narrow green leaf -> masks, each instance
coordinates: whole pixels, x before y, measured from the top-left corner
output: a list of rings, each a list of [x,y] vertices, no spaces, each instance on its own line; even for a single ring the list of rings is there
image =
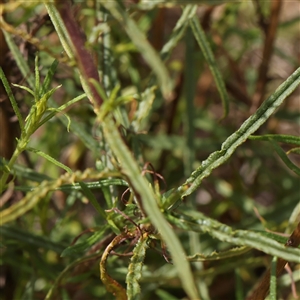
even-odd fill
[[[27,179],[31,181],[37,182],[41,182],[45,180],[51,180],[52,178],[44,174],[39,173],[29,168],[16,164],[14,164],[10,171],[10,174],[14,175],[21,178]],[[8,161],[0,159],[0,170],[2,170],[7,163],[8,165]]]
[[[161,289],[157,289],[155,292],[157,296],[158,296],[160,300],[179,300],[179,299],[175,297],[171,294],[166,291]]]
[[[226,259],[241,255],[250,251],[252,249],[250,248],[245,246],[241,246],[241,247],[234,248],[226,251],[219,252],[215,252],[215,251],[208,255],[204,255],[200,253],[195,254],[187,257],[189,261],[194,261],[192,262],[201,261],[213,261],[217,260]]]
[[[69,124],[69,123],[64,116],[58,115],[59,120],[66,126],[66,128],[70,127],[70,130],[83,142],[86,147],[92,151],[95,156],[97,156],[99,152],[99,144],[85,128],[85,124],[83,124],[79,122],[71,122],[71,124]],[[49,105],[50,106],[54,108],[58,108],[57,103],[56,105],[55,101],[50,98],[48,101]],[[82,96],[77,96],[80,97]]]
[[[107,187],[112,185],[117,186],[128,186],[128,183],[124,180],[116,178],[111,178],[113,179],[108,179],[102,180],[95,182],[84,182],[85,186],[89,189],[102,189],[103,187]],[[71,185],[63,185],[57,190],[68,191],[77,190],[81,191],[83,190],[80,184],[79,183],[75,183]],[[115,176],[118,176],[118,174],[115,174]]]
[[[245,299],[243,289],[243,280],[241,274],[241,270],[240,268],[236,268],[235,271],[235,299],[238,300],[243,300]]]
[[[268,141],[272,140],[273,141],[285,143],[289,144],[296,145],[300,146],[300,137],[298,136],[287,135],[279,134],[267,134],[265,135],[253,135],[249,136],[249,139],[252,140],[259,140]]]
[[[85,98],[86,98],[86,94],[82,94],[69,101],[63,105],[57,108],[47,108],[52,112],[50,113],[40,121],[39,126],[39,127],[46,123],[49,120],[53,118],[56,114],[61,113],[64,115],[67,120],[68,124],[67,128],[68,132],[70,127],[71,127],[71,122],[69,117],[67,114],[63,113],[63,110],[64,110],[75,103]]]
[[[292,154],[290,153],[300,154],[300,147],[297,147],[293,148],[286,152],[286,154]]]
[[[212,263],[211,267],[200,270],[195,271],[195,275],[201,277],[203,281],[207,278],[209,280],[220,274],[232,274],[237,266],[249,270],[254,269],[258,267],[265,267],[265,257],[251,257],[245,256],[247,257],[236,257],[236,259],[226,261],[226,263]],[[172,266],[165,266],[165,265],[156,271],[143,274],[144,275],[143,280],[153,283],[157,283],[158,277],[160,281],[170,280],[170,278],[176,278],[172,269]]]
[[[285,244],[287,239],[287,238],[281,235],[279,235],[275,233],[268,231],[267,231],[256,230],[252,232],[256,232],[259,233],[259,234],[272,239],[278,242],[278,243]]]
[[[136,133],[137,131],[142,129],[143,127],[142,126],[143,124],[147,119],[151,110],[153,102],[155,98],[155,93],[156,87],[154,86],[150,88],[148,88],[143,92],[141,96],[142,96],[139,106],[135,114],[134,119],[132,122],[132,127],[135,129]]]
[[[40,150],[29,147],[27,147],[26,150],[30,151],[37,154],[42,157],[49,161],[50,162],[63,169],[69,173],[73,173],[73,171],[68,167],[55,159],[49,155]]]
[[[287,228],[286,228],[285,232],[292,232],[294,229],[296,224],[299,223],[300,219],[300,202],[299,200],[297,204],[294,208],[291,214],[290,215]]]
[[[190,24],[196,39],[208,64],[213,76],[223,104],[224,113],[223,114],[223,118],[227,116],[229,108],[229,100],[228,96],[223,79],[215,60],[213,53],[197,16],[195,16],[190,20]]]
[[[195,160],[195,129],[194,125],[195,117],[195,108],[194,103],[196,82],[194,74],[195,56],[192,54],[195,46],[195,42],[191,28],[188,28],[186,32],[185,39],[186,50],[185,57],[185,68],[184,72],[185,82],[185,112],[184,116],[185,120],[184,125],[185,139],[185,143],[186,147],[184,152],[183,150],[184,172],[185,176],[188,176],[193,170],[193,164]]]
[[[273,257],[271,265],[270,288],[270,300],[277,300],[277,279],[276,272],[277,260],[277,256]]]
[[[41,98],[39,96],[40,94],[40,78],[39,67],[38,63],[39,63],[38,53],[35,58],[35,91],[34,89],[35,93],[35,99],[36,101]]]
[[[74,256],[78,255],[83,256],[85,251],[90,248],[102,238],[106,232],[108,228],[108,226],[106,225],[102,227],[101,230],[97,231],[94,233],[83,242],[78,243],[74,245],[68,247],[62,251],[61,256],[61,257]]]
[[[298,175],[299,177],[300,175],[300,168],[293,163],[288,157],[284,151],[282,149],[277,143],[271,140],[268,142],[270,142],[277,153],[282,160],[288,168]]]
[[[94,195],[88,187],[84,182],[79,182],[79,184],[84,194],[89,200],[96,210],[102,216],[105,221],[107,217],[107,216],[105,212],[98,202]]]
[[[95,80],[92,77],[90,80],[91,82],[95,88],[97,92],[101,97],[102,99],[103,97],[104,103],[108,102],[109,97],[106,94],[104,90],[100,84],[100,83]]]
[[[127,187],[128,185],[126,181],[121,179],[106,179],[108,180],[104,180],[93,182],[85,182],[85,185],[89,188],[87,189],[96,190],[102,190],[102,192],[104,188],[112,185],[117,186],[125,186]],[[28,179],[34,181],[41,182],[44,180],[50,180],[52,179],[47,176],[36,172],[32,172],[32,170],[28,169],[29,173],[20,175],[20,172],[16,173],[17,176],[22,176],[22,178]],[[78,191],[82,191],[82,189],[78,182],[73,184],[63,185],[62,186],[57,188],[56,190],[58,190],[66,192]],[[21,186],[15,186],[14,188],[15,190],[26,191],[32,191],[37,187]],[[15,170],[15,168],[12,169]]]
[[[151,45],[147,39],[144,33],[140,30],[135,22],[121,6],[115,1],[108,1],[103,3],[103,5],[113,16],[120,24],[123,27],[133,43],[139,50],[141,54],[157,76],[158,82],[164,96],[169,97],[171,93],[172,89],[172,84],[167,69],[160,58],[158,54]]]
[[[276,142],[280,142],[285,143],[296,145],[300,145],[300,137],[296,136],[288,135],[272,134],[268,134],[266,135],[257,136],[253,135],[249,136],[249,139],[254,140],[256,140],[269,141],[272,145],[275,150],[287,167],[300,176],[300,168],[290,161],[286,153],[299,152],[294,150],[298,148],[294,148],[285,153],[282,149]]]
[[[119,85],[120,85],[120,83],[117,77],[117,71],[114,64],[114,56],[110,54],[113,52],[111,40],[111,34],[110,29],[107,29],[103,34],[102,32],[103,38],[102,37],[103,47],[103,51],[102,55],[103,59],[103,69],[102,67],[103,75],[103,79],[102,81],[103,87],[106,92],[106,93],[107,98],[110,94],[114,86]],[[107,23],[105,24],[110,24],[107,21],[108,17],[107,13],[100,12],[102,19],[101,21]]]
[[[141,277],[142,272],[143,262],[145,258],[146,252],[146,250],[148,247],[147,243],[148,239],[143,237],[141,237],[135,247],[133,251],[133,254],[130,260],[130,263],[128,267],[128,272],[126,277],[127,289],[127,294],[128,300],[133,300],[140,299],[140,294],[141,292],[139,284],[139,281]]]
[[[167,219],[173,224],[178,227],[185,230],[198,232],[207,233],[221,241],[231,243],[236,245],[245,246],[257,249],[270,255],[280,257],[288,261],[300,263],[300,249],[298,248],[285,247],[285,245],[280,243],[273,239],[253,231],[241,230],[233,230],[231,227],[209,218],[197,212],[193,211],[188,214],[190,215],[181,213],[180,215],[175,213],[165,215]]]
[[[11,52],[12,52],[14,58],[23,76],[32,90],[35,86],[35,80],[29,67],[27,62],[12,38],[10,34],[3,30],[4,35],[7,43]]]
[[[188,25],[188,20],[193,18],[193,17],[196,13],[197,9],[197,5],[187,5],[183,10],[181,15],[174,28],[171,34],[169,39],[163,47],[160,53],[161,59],[164,61],[168,59],[170,55],[172,50],[176,47],[178,43],[183,36],[185,32]]]
[[[188,26],[188,19],[192,18],[196,13],[197,9],[197,5],[187,5],[183,10],[182,14],[176,24],[171,34],[169,39],[162,48],[160,54],[161,60],[165,61],[170,57],[171,51],[175,48],[179,41],[183,36]],[[152,76],[149,81],[148,87],[142,94],[139,104],[139,106],[135,114],[132,124],[136,131],[143,129],[143,123],[146,123],[147,117],[150,114],[153,101],[154,101],[155,95],[156,86],[154,84],[154,79]]]
[[[34,97],[35,97],[35,95],[34,91],[29,88],[28,87],[17,84],[12,83],[12,85],[21,89],[25,90],[29,93]]]
[[[59,61],[58,60],[54,60],[51,65],[42,84],[40,97],[47,92],[50,87],[53,77],[56,71],[57,67],[59,63]]]
[[[195,170],[187,180],[178,190],[183,192],[182,198],[197,190],[203,179],[210,175],[213,170],[228,160],[230,156],[234,153],[235,149],[239,146],[265,122],[291,93],[296,89],[300,82],[300,68],[298,68],[287,80],[283,82],[275,92],[266,100],[262,104],[255,113],[246,120],[237,131],[227,138],[222,145],[221,150],[212,153],[201,165],[197,170]]]
[[[220,5],[229,1],[227,0],[183,0],[185,1],[179,0],[166,0],[152,1],[144,0],[139,2],[138,1],[137,7],[142,10],[151,10],[157,7],[167,6],[182,5],[192,5],[190,4],[199,5],[203,4],[208,5]]]
[[[65,247],[65,245],[53,242],[51,240],[44,236],[39,236],[31,233],[22,229],[6,225],[4,225],[0,227],[0,234],[3,239],[4,237],[4,242],[8,242],[10,240],[15,240],[19,242],[19,243],[23,243],[29,246],[41,248],[48,250],[51,250],[57,253],[61,253]]]
[[[171,34],[169,39],[163,46],[161,51],[160,52],[160,56],[163,61],[166,61],[170,56],[172,52],[172,51],[177,45],[184,35],[188,26],[188,20],[192,18],[196,13],[197,9],[197,5],[187,5],[183,10],[182,14],[176,24]],[[155,81],[152,75],[151,77],[148,84],[148,88],[152,88],[155,84]]]
[[[22,132],[24,129],[24,122],[21,114],[16,101],[12,92],[9,84],[4,73],[2,68],[0,66],[0,77],[4,87],[7,93],[8,97],[10,101],[14,111],[18,119],[19,125]]]
[[[184,250],[176,235],[163,216],[156,202],[156,196],[146,179],[142,176],[138,166],[131,154],[129,150],[125,145],[112,119],[108,115],[102,124],[105,137],[113,152],[119,160],[124,171],[126,170],[126,175],[132,184],[135,191],[141,195],[143,206],[153,225],[157,228],[167,245],[170,252],[179,277],[186,292],[192,299],[199,299],[198,293],[194,281],[190,266],[184,254]]]
[[[68,56],[72,59],[74,59],[74,53],[71,46],[72,44],[68,33],[63,21],[60,16],[60,15],[55,6],[54,3],[48,3],[44,2],[44,4],[46,8],[50,18],[55,28],[56,32],[58,35],[61,43]]]

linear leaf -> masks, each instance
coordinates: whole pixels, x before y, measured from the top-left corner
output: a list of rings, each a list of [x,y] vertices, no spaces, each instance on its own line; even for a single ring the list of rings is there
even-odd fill
[[[298,149],[299,148],[294,148],[285,153],[282,149],[276,142],[280,142],[285,143],[296,145],[300,145],[300,137],[296,136],[289,135],[271,134],[266,134],[268,135],[263,135],[259,136],[253,135],[249,137],[249,139],[254,140],[256,140],[269,141],[272,145],[275,150],[287,167],[300,176],[300,168],[297,166],[288,158],[287,153],[298,152],[298,151],[294,149]]]
[[[246,246],[260,250],[270,255],[280,257],[288,261],[300,263],[300,248],[295,248],[287,247],[283,244],[279,243],[275,240],[259,233],[253,231],[241,230],[233,230],[231,227],[209,218],[194,211],[189,215],[181,213],[181,215],[173,213],[172,214],[167,214],[166,217],[171,223],[180,228],[186,230],[198,232],[207,233],[221,241],[230,243],[242,246]]]
[[[22,229],[10,226],[4,225],[0,227],[0,232],[1,236],[6,242],[10,240],[15,240],[19,242],[24,243],[27,245],[30,245],[34,247],[45,248],[43,249],[51,250],[57,253],[61,253],[65,247],[65,245],[53,242],[51,240],[44,236],[39,236],[31,233]]]
[[[270,286],[270,300],[276,300],[277,298],[277,278],[276,274],[277,260],[277,256],[273,257],[271,265],[271,269]]]
[[[8,97],[10,101],[14,111],[16,115],[17,116],[21,131],[25,130],[24,129],[24,122],[16,101],[13,94],[9,84],[4,73],[2,68],[0,66],[0,78],[7,93]]]
[[[42,84],[40,97],[44,94],[49,90],[50,86],[51,83],[56,70],[59,63],[59,61],[58,60],[54,60],[51,65]]]
[[[170,57],[171,51],[175,48],[179,41],[183,36],[185,32],[188,25],[188,20],[192,18],[196,13],[197,9],[197,5],[187,5],[183,10],[181,15],[174,28],[171,34],[169,39],[162,48],[161,52],[160,53],[161,59],[164,61]]]
[[[36,54],[35,59],[35,90],[34,88],[35,94],[35,100],[40,99],[39,95],[40,93],[40,80],[39,63],[39,58],[38,54]],[[43,97],[44,94],[45,93],[41,93]]]
[[[143,206],[153,225],[157,228],[167,245],[170,252],[179,277],[181,280],[183,287],[189,296],[193,299],[199,299],[198,294],[194,282],[190,266],[184,254],[184,250],[176,235],[163,216],[157,204],[154,191],[150,188],[149,184],[143,176],[141,176],[139,168],[129,150],[125,145],[113,121],[109,115],[102,123],[104,134],[107,142],[110,146],[112,150],[119,160],[123,169],[126,170],[126,175],[130,180],[134,188],[141,196]]]
[[[79,182],[79,184],[85,196],[86,196],[97,211],[105,220],[107,216],[105,212],[98,202],[94,195],[88,187],[84,182]]]
[[[114,178],[115,179],[110,179],[93,182],[85,182],[85,186],[86,185],[88,189],[95,190],[103,189],[105,187],[112,186],[110,185],[121,186],[128,186],[128,184],[125,180]],[[49,180],[52,179],[46,176],[42,177],[44,175],[36,172],[35,173],[28,169],[28,174],[22,175],[22,177],[33,181],[41,182],[44,180]],[[78,191],[82,191],[82,189],[78,182],[73,184],[69,184],[60,186],[55,190],[58,190],[66,192]],[[15,186],[15,190],[26,191],[32,191],[37,187],[25,186]],[[18,175],[20,173],[16,173],[17,176]],[[15,170],[15,168],[12,169]]]
[[[139,28],[135,22],[119,4],[115,1],[108,1],[103,3],[103,5],[124,28],[131,40],[134,44],[139,50],[141,54],[157,76],[158,82],[164,96],[167,97],[171,94],[172,87],[171,80],[168,73],[167,69],[158,54],[151,45],[147,39],[145,35]]]
[[[122,186],[128,186],[128,184],[125,180],[116,178],[111,178],[113,179],[108,179],[102,180],[95,182],[84,182],[85,186],[89,189],[100,189],[111,185]],[[75,183],[71,185],[63,185],[57,190],[65,191],[69,191],[76,190],[80,191],[82,190],[82,186],[78,183]],[[118,174],[115,174],[115,176],[118,176]]]
[[[208,255],[204,255],[200,253],[195,254],[191,256],[189,256],[186,258],[190,261],[196,262],[197,261],[213,261],[217,260],[226,259],[241,255],[248,252],[252,249],[250,248],[245,246],[241,246],[241,247],[234,248],[226,251],[219,252],[215,252],[215,251]]]
[[[140,290],[139,281],[141,277],[143,262],[145,258],[146,252],[146,250],[148,247],[147,243],[148,239],[143,237],[141,237],[135,247],[133,251],[133,255],[130,260],[130,263],[128,268],[128,272],[126,277],[127,289],[127,294],[128,300],[132,300],[139,299],[140,297]]]
[[[69,117],[67,114],[63,113],[63,109],[64,110],[75,103],[82,100],[82,99],[86,98],[86,94],[82,94],[69,101],[63,105],[57,108],[49,108],[48,110],[52,111],[45,117],[40,121],[39,126],[41,126],[56,115],[57,113],[61,113],[61,111],[66,118],[68,122],[67,128],[68,132],[71,125],[71,122]]]
[[[277,153],[281,159],[290,170],[291,170],[299,176],[300,176],[300,168],[297,166],[290,160],[286,154],[282,149],[276,142],[270,141],[270,142]]]
[[[267,134],[265,135],[253,135],[249,136],[249,139],[252,140],[258,140],[269,141],[271,140],[284,143],[296,145],[300,146],[300,137],[298,136],[289,135],[277,134]]]
[[[85,251],[86,250],[90,248],[102,238],[106,232],[108,228],[107,224],[106,226],[101,227],[101,230],[97,231],[83,242],[78,243],[74,245],[68,247],[63,250],[61,254],[61,257],[64,257],[78,255],[84,256],[83,255]]]
[[[54,3],[48,3],[44,2],[44,4],[46,8],[50,18],[55,28],[56,32],[58,35],[63,47],[67,54],[71,59],[74,59],[74,56],[72,48],[72,43],[70,42],[70,38],[67,30],[62,19],[61,19],[60,15],[55,6]]]
[[[229,99],[222,76],[216,63],[213,53],[197,16],[195,16],[190,20],[190,24],[193,31],[195,37],[201,49],[205,59],[207,62],[214,78],[215,82],[221,98],[222,100],[224,112],[223,114],[223,118],[227,116],[229,108]]]
[[[29,147],[27,147],[26,150],[30,151],[37,154],[42,157],[49,161],[50,162],[63,169],[69,173],[71,174],[73,171],[68,167],[55,159],[49,155],[40,150]]]
[[[77,122],[72,122],[69,124],[68,120],[63,116],[62,115],[58,115],[59,120],[64,124],[66,128],[70,127],[70,130],[83,142],[86,147],[92,151],[96,157],[99,152],[99,146],[97,142],[96,141],[85,128],[84,124],[81,123],[76,121]],[[55,101],[50,98],[48,101],[49,105],[50,106],[54,108],[58,108],[58,106],[55,102]]]
[[[135,114],[134,119],[132,122],[132,126],[136,131],[141,130],[143,122],[145,122],[146,118],[148,117],[149,113],[151,110],[153,102],[155,98],[155,93],[156,87],[154,86],[150,88],[148,88],[143,92],[141,96],[141,100],[139,104],[139,106]]]
[[[156,294],[159,298],[159,300],[179,300],[179,298],[174,297],[172,294],[162,289],[157,289],[155,293],[156,293]]]
[[[173,5],[183,5],[181,4],[188,5],[193,5],[191,4],[198,5],[204,4],[207,5],[220,5],[220,4],[228,2],[228,0],[180,0],[162,0],[156,1],[142,0],[138,2],[137,7],[142,10],[151,10],[155,8],[156,7],[160,7],[164,5],[168,6]]]
[[[296,154],[300,154],[300,147],[297,147],[293,148],[286,152],[286,154],[295,153]]]
[[[3,31],[4,35],[7,43],[20,70],[23,76],[26,80],[31,89],[34,89],[35,84],[35,80],[29,67],[27,62],[17,46],[9,33],[4,30]]]
[[[53,179],[44,174],[39,173],[29,168],[16,164],[14,164],[12,168],[10,170],[10,174],[12,174],[28,180],[37,182],[41,182],[45,180],[49,180]],[[4,167],[8,162],[5,160],[0,159],[0,170],[4,168]]]
[[[266,100],[262,104],[255,113],[244,122],[239,129],[226,139],[222,145],[221,150],[214,152],[203,162],[199,168],[195,170],[187,180],[178,190],[183,192],[182,197],[189,195],[197,189],[201,183],[203,179],[210,175],[213,170],[228,160],[230,156],[234,153],[235,149],[247,140],[247,138],[257,130],[274,112],[282,103],[296,88],[300,82],[300,68],[298,68],[287,80],[283,82],[271,96]]]

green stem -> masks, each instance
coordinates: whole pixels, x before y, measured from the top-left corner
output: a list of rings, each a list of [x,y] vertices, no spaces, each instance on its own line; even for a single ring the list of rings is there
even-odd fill
[[[129,179],[135,192],[140,195],[143,207],[152,223],[158,230],[166,244],[171,254],[175,266],[178,272],[178,275],[181,280],[184,289],[191,299],[200,299],[197,289],[195,285],[191,269],[183,248],[178,238],[168,222],[167,222],[158,206],[155,194],[148,181],[141,175],[141,171],[138,166],[131,153],[124,143],[116,126],[111,116],[108,116],[102,121],[103,131],[107,142],[118,159],[121,165],[123,171]]]
[[[7,185],[6,184],[8,178],[11,170],[17,159],[24,150],[25,150],[28,143],[28,141],[27,137],[21,137],[21,138],[18,142],[17,146],[12,156],[7,165],[4,166],[3,174],[2,175],[0,181],[0,196],[5,189]]]

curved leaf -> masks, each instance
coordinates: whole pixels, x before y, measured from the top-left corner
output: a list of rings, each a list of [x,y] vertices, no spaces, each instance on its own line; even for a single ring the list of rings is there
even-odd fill
[[[185,197],[195,191],[200,185],[203,179],[209,176],[213,170],[228,160],[238,146],[245,142],[249,136],[255,132],[275,111],[283,102],[296,88],[300,82],[300,68],[298,68],[286,81],[282,83],[274,93],[266,100],[262,104],[255,113],[244,122],[239,129],[227,138],[222,145],[221,150],[214,152],[204,161],[199,168],[195,170],[187,180],[178,190],[183,192],[181,197]]]
[[[181,280],[183,287],[189,296],[193,299],[198,299],[199,297],[193,278],[190,266],[184,253],[184,250],[178,238],[165,219],[160,210],[156,201],[156,195],[145,178],[139,173],[141,173],[137,164],[129,150],[124,143],[111,117],[108,115],[102,124],[105,137],[112,150],[120,162],[122,168],[128,177],[134,189],[141,197],[143,206],[153,225],[157,228],[163,239],[166,243],[170,252],[179,277]]]
[[[139,299],[140,293],[139,279],[141,278],[142,269],[143,265],[144,257],[145,259],[146,250],[148,247],[147,243],[148,239],[143,237],[141,237],[135,247],[133,251],[133,256],[131,257],[130,264],[128,268],[128,272],[126,277],[127,289],[127,294],[128,300]]]
[[[190,24],[193,31],[195,37],[201,49],[205,59],[207,62],[214,78],[215,82],[221,98],[222,100],[224,112],[223,114],[223,118],[227,116],[229,108],[229,101],[228,96],[222,76],[217,65],[212,51],[208,41],[202,28],[197,16],[195,16],[190,20]]]
[[[166,215],[166,218],[172,223],[178,227],[185,230],[206,233],[210,234],[213,237],[222,241],[242,246],[246,246],[260,250],[270,255],[280,257],[288,261],[300,263],[300,248],[295,248],[287,247],[273,239],[254,231],[242,230],[233,230],[231,227],[209,218],[199,213],[193,211],[192,216],[184,214],[179,215],[174,213]]]

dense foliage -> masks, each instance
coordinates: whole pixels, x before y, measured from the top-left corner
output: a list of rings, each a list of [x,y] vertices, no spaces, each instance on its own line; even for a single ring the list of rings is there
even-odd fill
[[[300,210],[299,195],[300,113],[299,92],[300,74],[299,61],[299,16],[294,7],[299,3],[279,1],[228,2],[222,1],[66,1],[10,1],[1,5],[1,99],[0,103],[1,141],[0,145],[1,167],[1,299],[204,299],[295,299],[300,285]]]

